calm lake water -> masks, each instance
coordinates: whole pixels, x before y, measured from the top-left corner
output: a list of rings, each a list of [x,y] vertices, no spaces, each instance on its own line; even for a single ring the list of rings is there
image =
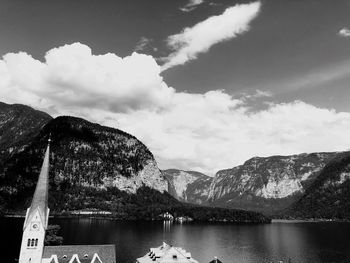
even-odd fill
[[[150,248],[161,245],[163,241],[173,245],[182,247],[191,252],[193,257],[201,263],[208,263],[214,256],[218,256],[224,263],[251,263],[289,261],[295,263],[323,262],[327,263],[336,262],[350,262],[350,223],[321,222],[315,223],[290,223],[282,222],[263,225],[206,224],[202,223],[193,223],[183,224],[156,222],[125,222],[109,220],[85,219],[50,219],[50,224],[59,224],[61,228],[61,234],[64,238],[64,244],[116,244],[117,263],[133,263],[137,257],[143,256]],[[13,262],[18,256],[23,223],[23,219],[15,218],[2,218],[0,224],[1,242],[0,240],[1,262]]]

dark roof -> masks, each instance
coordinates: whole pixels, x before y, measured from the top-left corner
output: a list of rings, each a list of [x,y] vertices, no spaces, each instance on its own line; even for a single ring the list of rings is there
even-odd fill
[[[218,259],[215,259],[209,262],[210,263],[221,263],[223,262]]]
[[[45,155],[39,176],[36,187],[35,191],[29,211],[26,220],[24,227],[25,229],[29,223],[36,213],[38,210],[40,215],[43,226],[46,230],[47,225],[48,215],[48,193],[49,171],[49,164],[50,150],[50,146],[48,145],[46,150]]]
[[[103,263],[116,263],[115,252],[115,245],[72,245],[68,246],[44,246],[43,258],[49,258],[53,255],[57,255],[58,261],[60,263],[67,263],[70,261],[74,254],[77,254],[81,263],[90,263],[93,258],[94,254],[96,253]],[[97,259],[94,263],[100,263]]]

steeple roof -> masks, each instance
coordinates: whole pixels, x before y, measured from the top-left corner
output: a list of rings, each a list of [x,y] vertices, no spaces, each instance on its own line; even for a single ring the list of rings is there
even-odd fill
[[[24,228],[28,227],[27,226],[38,211],[44,228],[46,229],[47,225],[49,208],[48,210],[48,204],[49,170],[50,147],[50,139],[46,150],[44,159],[39,176],[34,194],[31,205],[27,214],[25,223]]]

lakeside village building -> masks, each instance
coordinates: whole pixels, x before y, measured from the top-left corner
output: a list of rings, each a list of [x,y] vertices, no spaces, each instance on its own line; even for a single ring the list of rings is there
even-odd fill
[[[48,225],[49,214],[48,201],[49,168],[50,146],[50,139],[45,154],[45,155],[32,201],[30,206],[27,211],[23,228],[23,233],[19,259],[19,263],[116,263],[115,245],[76,245],[54,246],[44,246],[45,235]],[[175,247],[164,243],[159,247],[150,249],[150,252],[143,257],[137,259],[136,263],[197,263],[199,262],[192,258],[190,253],[179,247]],[[163,215],[167,220],[174,220],[173,216],[168,212]],[[222,263],[216,259],[213,263]],[[91,214],[91,210],[87,213],[81,214]]]
[[[136,260],[136,263],[198,263],[198,261],[197,261],[191,257],[191,253],[179,247],[177,247],[171,246],[164,242],[162,242],[164,243],[160,246],[156,248],[151,248],[149,252],[144,256]]]

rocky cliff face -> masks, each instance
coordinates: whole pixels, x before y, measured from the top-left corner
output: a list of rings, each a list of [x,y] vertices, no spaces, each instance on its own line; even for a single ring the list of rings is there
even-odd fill
[[[311,154],[304,154],[288,156],[275,156],[263,158],[256,157],[246,161],[243,165],[230,169],[222,170],[217,173],[210,186],[208,197],[208,204],[222,206],[256,210],[270,213],[284,208],[291,204],[300,197],[315,179],[326,164],[337,153],[313,153]]]
[[[23,150],[28,143],[36,136],[42,127],[52,119],[51,116],[43,112],[35,110],[29,107],[24,105],[16,104],[11,105],[4,103],[0,102],[0,162],[4,159],[14,154],[20,150]]]
[[[185,171],[174,169],[170,169],[162,171],[164,175],[167,179],[169,183],[169,193],[176,198],[181,201],[197,204],[202,204],[206,202],[208,194],[209,188],[212,178],[204,174],[198,172],[190,171]]]
[[[103,178],[104,184],[103,182],[103,187],[112,186],[116,187],[120,190],[135,194],[140,187],[146,186],[153,189],[157,190],[163,193],[168,190],[168,182],[164,178],[159,169],[155,160],[147,160],[143,168],[143,169],[129,177],[126,177],[119,175],[112,178],[107,177]]]

